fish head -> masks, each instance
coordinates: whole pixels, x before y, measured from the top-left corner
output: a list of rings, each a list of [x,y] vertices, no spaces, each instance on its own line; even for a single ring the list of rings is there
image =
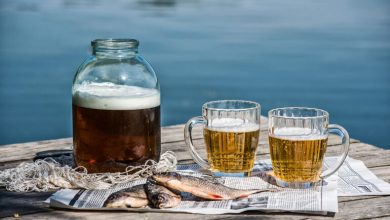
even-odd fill
[[[170,181],[175,180],[179,180],[181,179],[181,175],[175,172],[168,172],[164,173],[154,174],[151,179],[161,184],[165,184],[169,182]]]
[[[155,205],[155,206],[161,209],[162,208],[163,208],[167,207],[169,203],[169,199],[168,195],[167,195],[163,193],[161,195],[160,193],[157,197],[157,199]]]
[[[155,205],[157,207],[161,209],[164,208],[169,208],[177,206],[180,202],[181,201],[181,197],[179,196],[174,196],[163,193],[162,193],[158,195],[157,201]]]

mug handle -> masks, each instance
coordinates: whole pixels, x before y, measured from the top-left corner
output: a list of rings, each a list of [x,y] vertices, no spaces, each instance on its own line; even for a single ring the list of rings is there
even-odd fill
[[[189,150],[194,161],[203,168],[207,169],[211,167],[210,166],[207,161],[206,161],[200,157],[198,153],[197,153],[193,144],[192,135],[192,129],[195,125],[200,124],[206,125],[207,123],[206,119],[200,116],[196,117],[194,117],[189,120],[186,124],[184,130],[184,137],[186,144],[189,148]]]
[[[335,124],[330,124],[328,127],[328,132],[336,134],[342,138],[342,143],[341,143],[343,147],[343,152],[341,156],[341,160],[339,162],[333,169],[329,171],[325,171],[320,177],[322,179],[324,179],[332,175],[333,174],[341,167],[345,160],[348,154],[350,144],[350,140],[348,132],[342,126]]]

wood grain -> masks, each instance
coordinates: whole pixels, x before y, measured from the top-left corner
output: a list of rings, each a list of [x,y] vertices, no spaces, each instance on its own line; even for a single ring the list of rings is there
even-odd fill
[[[254,212],[244,213],[237,215],[205,215],[173,213],[145,213],[123,212],[82,212],[55,210],[50,208],[43,202],[52,192],[40,193],[22,193],[8,192],[4,189],[0,189],[0,217],[7,217],[12,218],[16,212],[24,219],[80,218],[107,219],[113,218],[146,219],[170,220],[175,219],[247,219],[332,219],[358,219],[377,218],[390,219],[390,196],[371,196],[349,197],[339,197],[339,212],[334,215],[326,216],[307,215],[288,213],[268,213]],[[31,161],[37,153],[48,150],[65,149],[72,149],[72,138],[64,138],[62,139],[41,141],[0,146],[0,170],[14,167],[22,162]],[[385,150],[369,144],[362,143],[355,139],[351,139],[350,156],[356,159],[362,160],[373,173],[385,181],[390,182],[390,150]],[[175,125],[162,128],[162,152],[170,150],[175,152],[180,163],[194,163],[185,144],[183,135],[184,125]],[[261,132],[257,155],[257,159],[264,159],[269,158],[269,151],[267,135],[267,119],[262,116],[261,127]],[[337,154],[340,145],[340,139],[335,136],[330,136],[329,141],[328,152],[331,156]],[[201,128],[194,128],[194,142],[201,153],[205,153]]]

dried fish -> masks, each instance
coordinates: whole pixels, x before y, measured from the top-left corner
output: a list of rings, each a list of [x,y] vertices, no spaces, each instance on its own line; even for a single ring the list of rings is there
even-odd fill
[[[163,208],[169,208],[176,207],[181,201],[181,196],[174,193],[165,187],[160,185],[157,185],[149,181],[144,185],[147,196],[152,205],[156,208],[162,209]]]
[[[210,180],[187,175],[181,175],[175,172],[166,172],[168,173],[155,174],[150,178],[159,184],[164,186],[172,190],[175,190],[183,192],[187,192],[199,197],[206,199],[215,200],[227,200],[239,198],[244,198],[254,193],[269,191],[273,191],[276,189],[266,189],[246,190],[242,190],[231,188],[221,184],[216,181],[210,181]]]
[[[104,203],[103,207],[114,208],[138,208],[143,207],[149,204],[149,202],[147,198],[147,195],[144,188],[144,184],[143,184],[132,187],[124,189],[114,193],[109,196]]]

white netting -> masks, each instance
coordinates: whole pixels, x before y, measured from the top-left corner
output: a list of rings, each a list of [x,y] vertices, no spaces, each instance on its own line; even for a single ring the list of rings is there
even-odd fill
[[[22,163],[15,168],[7,169],[3,171],[0,171],[0,186],[5,186],[7,190],[11,191],[24,192],[32,191],[41,192],[53,189],[66,188],[102,189],[107,188],[115,184],[122,183],[148,177],[155,173],[166,172],[175,170],[177,164],[177,160],[174,153],[170,151],[168,151],[161,155],[160,161],[158,163],[152,160],[146,161],[144,165],[136,166],[130,166],[126,168],[126,172],[119,173],[98,173],[88,174],[85,167],[79,167],[73,168],[67,165],[62,166],[61,164],[52,158],[47,158],[30,163]]]

